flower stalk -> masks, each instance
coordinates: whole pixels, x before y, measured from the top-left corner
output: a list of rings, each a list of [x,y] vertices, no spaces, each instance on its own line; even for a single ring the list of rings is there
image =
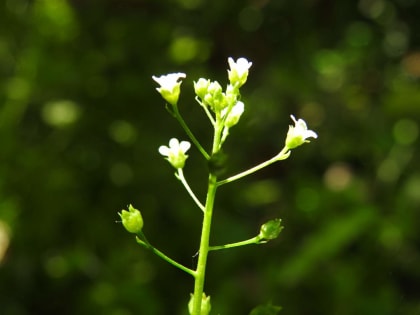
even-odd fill
[[[137,237],[136,235],[136,242],[140,245],[144,246],[145,248],[150,250],[155,254],[161,258],[174,266],[179,269],[195,277],[195,271],[186,267],[172,259],[162,252],[150,244],[146,238],[143,233],[139,232]]]

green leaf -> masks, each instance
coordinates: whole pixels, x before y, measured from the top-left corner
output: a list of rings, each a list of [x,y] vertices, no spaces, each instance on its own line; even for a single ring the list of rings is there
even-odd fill
[[[280,311],[282,308],[283,307],[272,305],[270,301],[269,303],[264,305],[260,305],[256,307],[251,311],[249,315],[277,315]]]

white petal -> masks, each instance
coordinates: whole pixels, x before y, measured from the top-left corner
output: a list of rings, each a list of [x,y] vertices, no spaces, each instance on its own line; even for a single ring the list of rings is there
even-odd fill
[[[170,90],[178,83],[177,81],[181,78],[186,78],[186,74],[184,73],[172,73],[165,75],[161,75],[160,77],[152,76],[153,80],[155,80],[159,85],[165,89]]]
[[[306,122],[302,119],[298,119],[297,123],[296,124],[296,125],[305,130],[307,130],[307,126]]]
[[[305,137],[305,138],[312,137],[316,139],[318,137],[316,133],[314,131],[310,130],[308,130],[307,132],[306,130]]]
[[[179,147],[179,143],[178,139],[174,138],[171,138],[169,142],[169,146],[171,150],[177,151]]]
[[[234,62],[233,58],[229,57],[228,60],[228,62],[231,70],[235,65],[235,62]]]
[[[166,146],[160,146],[158,150],[160,154],[164,156],[168,156],[170,151],[170,149]]]
[[[238,101],[234,106],[232,109],[232,113],[235,115],[241,115],[244,111],[244,103],[240,101]]]
[[[252,65],[252,62],[247,62],[249,61],[245,58],[239,58],[237,61],[237,66],[240,71],[240,72],[244,72],[248,70]]]
[[[162,86],[164,81],[164,76],[156,77],[157,76],[152,76],[153,80],[157,82],[158,84]]]
[[[191,143],[187,141],[182,141],[180,144],[180,148],[184,153],[188,151],[188,150],[191,146]]]

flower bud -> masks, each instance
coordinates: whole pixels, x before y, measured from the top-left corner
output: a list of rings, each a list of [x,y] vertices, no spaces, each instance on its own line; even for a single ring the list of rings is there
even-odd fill
[[[211,312],[210,296],[206,296],[204,292],[203,292],[201,304],[201,308],[200,315],[207,315]],[[188,305],[189,314],[191,315],[193,312],[193,300],[194,302],[193,294],[191,294],[191,297],[189,302]]]
[[[141,214],[139,210],[136,209],[130,204],[128,208],[130,210],[122,210],[119,214],[121,218],[122,222],[123,225],[128,232],[136,234],[141,232],[143,227],[143,219]]]
[[[223,93],[222,92],[222,88],[220,84],[216,81],[212,82],[211,82],[208,87],[208,93],[212,94],[210,95],[215,95]]]
[[[203,78],[201,78],[196,82],[194,82],[194,89],[197,96],[201,98],[200,99],[204,100],[204,96],[206,95],[210,84],[210,80],[207,80]]]
[[[274,219],[267,222],[261,226],[259,236],[262,240],[267,240],[265,241],[271,240],[277,238],[281,231],[282,231],[283,227],[281,224],[281,219],[277,218],[278,219]]]
[[[224,123],[226,127],[230,128],[231,127],[237,124],[241,116],[244,111],[244,103],[240,101],[238,101],[232,108],[229,113],[228,113]],[[222,117],[224,116],[227,109],[226,107],[223,111],[222,109]]]
[[[215,81],[210,83],[208,87],[207,92],[204,97],[204,102],[209,105],[211,109],[215,112],[220,112],[227,105],[225,96],[220,85],[217,81]]]
[[[239,90],[240,89],[236,88],[230,84],[229,83],[226,89],[225,95],[227,106],[228,107],[233,105],[237,103],[237,101],[240,96]]]

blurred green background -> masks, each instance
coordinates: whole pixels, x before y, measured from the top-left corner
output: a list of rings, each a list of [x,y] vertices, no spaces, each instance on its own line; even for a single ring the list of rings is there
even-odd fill
[[[4,0],[0,7],[0,314],[11,315],[41,314],[170,315],[186,314],[186,304],[193,289],[193,279],[138,246],[117,221],[119,211],[130,203],[143,211],[145,233],[154,245],[190,268],[196,263],[193,257],[198,247],[201,215],[173,175],[173,169],[156,151],[172,137],[187,140],[182,130],[167,112],[151,76],[181,71],[188,74],[182,85],[180,109],[191,128],[208,148],[212,131],[193,96],[193,80],[203,77],[227,83],[227,57],[245,57],[253,62],[247,84],[241,89],[246,108],[239,125],[234,127],[224,149],[229,155],[226,177],[272,157],[282,148],[291,114],[305,119],[320,138],[293,151],[290,158],[245,179],[222,187],[218,193],[211,244],[215,245],[242,240],[256,235],[262,222],[281,216],[285,227],[278,240],[262,246],[251,246],[210,254],[206,292],[212,296],[213,314],[247,315],[254,306],[270,302],[283,306],[282,315],[345,315],[420,315],[420,181],[419,146],[420,97],[420,3],[415,0],[361,0],[357,1],[303,0],[206,1],[202,0]],[[205,193],[206,170],[197,150],[191,149],[184,173],[201,199]]]

